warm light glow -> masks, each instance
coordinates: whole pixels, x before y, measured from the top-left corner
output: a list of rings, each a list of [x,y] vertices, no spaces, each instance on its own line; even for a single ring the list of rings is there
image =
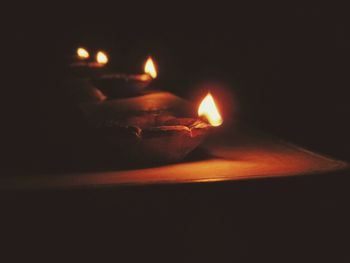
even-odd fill
[[[157,77],[157,71],[153,61],[151,57],[148,57],[148,58],[145,64],[144,68],[144,72],[148,74],[154,79]]]
[[[83,59],[88,59],[90,56],[89,52],[84,48],[80,47],[79,47],[76,52],[78,57],[78,58]]]
[[[207,95],[202,101],[198,109],[198,116],[203,117],[205,117],[212,126],[220,126],[223,122],[222,118],[217,108],[214,100],[211,94],[209,92]]]
[[[96,57],[96,61],[100,64],[107,64],[108,62],[108,57],[106,53],[102,51],[98,51]]]

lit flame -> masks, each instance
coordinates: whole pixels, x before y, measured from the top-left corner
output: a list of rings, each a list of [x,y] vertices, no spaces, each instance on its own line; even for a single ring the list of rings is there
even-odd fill
[[[157,76],[157,71],[153,61],[151,57],[148,57],[148,58],[145,64],[144,68],[144,72],[147,74],[149,74],[154,80]]]
[[[204,98],[199,106],[198,111],[198,116],[203,117],[201,116],[205,117],[212,126],[220,126],[223,122],[223,120],[216,106],[213,98],[211,94],[209,92],[205,98]]]
[[[97,63],[102,64],[107,64],[108,62],[108,57],[106,53],[102,51],[98,51],[96,55],[96,59]]]
[[[84,48],[80,47],[79,47],[76,52],[78,57],[81,59],[88,59],[90,56],[89,52]]]

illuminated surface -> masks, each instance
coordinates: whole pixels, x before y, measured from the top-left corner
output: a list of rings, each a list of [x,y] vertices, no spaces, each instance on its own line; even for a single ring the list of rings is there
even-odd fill
[[[150,184],[208,182],[273,177],[294,176],[315,173],[329,172],[343,169],[348,166],[343,162],[335,160],[310,152],[298,147],[279,140],[255,134],[247,135],[240,135],[236,134],[232,139],[222,136],[218,136],[205,145],[206,150],[211,154],[207,158],[200,160],[150,168],[120,171],[96,172],[80,174],[70,174],[12,177],[6,181],[1,183],[0,187],[19,188],[56,188],[110,186],[124,184]]]
[[[144,72],[148,74],[154,79],[157,77],[157,71],[153,61],[151,57],[148,57],[148,58],[145,64],[144,68]]]
[[[211,94],[209,92],[207,95],[202,101],[198,109],[198,116],[203,117],[205,117],[212,126],[220,126],[223,122],[222,118],[217,108],[214,100]]]

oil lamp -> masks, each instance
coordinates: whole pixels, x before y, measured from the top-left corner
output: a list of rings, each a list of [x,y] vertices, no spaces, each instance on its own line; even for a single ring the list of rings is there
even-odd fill
[[[151,57],[148,57],[143,68],[144,74],[131,74],[107,72],[101,72],[101,74],[95,75],[92,79],[92,81],[98,89],[99,88],[108,98],[117,98],[138,95],[142,94],[147,86],[151,83],[152,80],[156,79],[157,75],[157,69],[153,60]]]
[[[203,99],[198,108],[198,117],[192,118],[182,117],[184,114],[175,113],[174,108],[179,109],[192,108],[190,103],[176,96],[169,93],[164,92],[160,94],[149,94],[138,97],[104,102],[96,108],[89,111],[94,113],[89,116],[94,138],[100,138],[107,147],[114,147],[118,153],[122,152],[126,161],[146,163],[162,163],[178,161],[182,159],[199,145],[207,136],[210,132],[223,123],[222,118],[217,108],[213,97],[210,93]],[[122,109],[123,113],[117,113]]]
[[[73,63],[69,64],[71,68],[75,74],[81,77],[89,77],[95,74],[98,72],[107,65],[108,61],[108,56],[106,52],[99,50],[94,57],[90,55],[89,51],[86,48],[82,47],[78,47],[76,50],[76,54],[75,54]]]

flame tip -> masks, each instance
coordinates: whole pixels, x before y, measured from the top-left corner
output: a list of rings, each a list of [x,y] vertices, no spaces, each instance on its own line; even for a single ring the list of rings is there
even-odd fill
[[[147,75],[148,73],[154,80],[157,76],[157,71],[155,65],[151,56],[148,56],[148,57],[145,63],[144,67],[144,71]]]
[[[213,97],[209,91],[207,94],[200,104],[198,110],[198,116],[202,116],[206,118],[211,125],[215,127],[220,126],[223,122],[223,120],[218,110]]]
[[[76,53],[79,59],[87,59],[91,56],[90,55],[87,49],[83,47],[79,47],[76,49]]]
[[[100,50],[100,51],[97,52],[96,57],[96,61],[100,64],[107,64],[108,62],[108,57],[106,53],[106,52]]]

